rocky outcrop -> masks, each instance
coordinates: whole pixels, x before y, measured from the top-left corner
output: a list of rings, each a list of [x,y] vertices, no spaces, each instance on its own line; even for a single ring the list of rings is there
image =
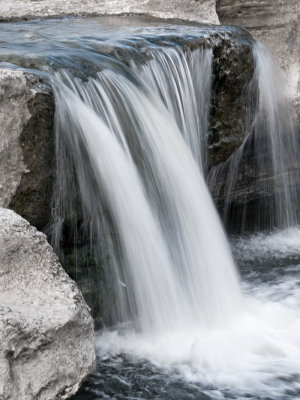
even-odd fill
[[[1,208],[0,213],[0,375],[0,396],[1,400],[40,399],[47,400],[66,399],[76,392],[82,381],[93,369],[95,359],[93,323],[89,310],[78,288],[63,270],[46,239],[45,235],[39,232],[13,211]]]
[[[280,174],[276,174],[272,167],[270,145],[272,140],[271,131],[267,134],[268,127],[261,125],[256,139],[243,144],[238,153],[213,170],[210,176],[211,189],[217,205],[225,219],[227,227],[233,231],[254,230],[279,226],[287,224],[278,220],[278,215],[285,213],[285,208],[290,200],[289,208],[296,210],[290,212],[299,215],[298,199],[300,195],[300,167],[299,163],[294,155],[299,147],[297,139],[289,151],[282,149],[287,154],[276,155],[276,159],[285,160]],[[243,0],[217,0],[217,10],[221,24],[243,25],[250,31],[253,36],[269,47],[287,73],[291,89],[290,94],[296,106],[299,122],[300,120],[300,4],[298,0],[253,1]],[[281,130],[286,137],[285,141],[281,143],[280,147],[289,142],[293,136],[293,129],[290,125],[287,131]],[[279,127],[286,123],[278,120],[274,127],[275,131]],[[284,182],[279,183],[281,173],[284,177]],[[278,113],[286,104],[276,108]],[[261,169],[258,164],[270,167]],[[278,88],[283,86],[279,79]],[[292,114],[286,118],[292,120]],[[280,93],[277,93],[276,98],[280,98]],[[299,131],[299,124],[295,129]]]
[[[88,0],[45,0],[41,1],[29,0],[13,0],[15,1],[0,0],[0,20],[7,21],[22,19],[29,19],[37,17],[49,17],[67,15],[115,15],[130,14],[151,16],[160,18],[179,19],[209,23],[218,24],[218,19],[215,8],[215,0],[205,0],[199,1],[195,0],[191,0],[180,2],[176,0],[163,1],[163,0]]]
[[[253,76],[254,70],[254,62],[252,48],[253,39],[247,31],[239,28],[227,28],[224,33],[213,38],[212,49],[213,47],[212,86],[211,103],[209,123],[208,150],[208,169],[226,160],[242,143],[245,137],[246,125],[246,120],[245,116],[248,105],[248,95],[247,90]]]
[[[289,77],[294,98],[297,105],[299,117],[300,117],[300,33],[300,4],[299,0],[267,0],[263,1],[257,0],[217,0],[217,13],[222,24],[241,25],[247,28],[252,35],[269,47],[280,63],[286,70]]]
[[[49,221],[51,210],[51,198],[54,170],[54,136],[53,132],[54,114],[54,101],[50,87],[45,84],[38,75],[18,70],[0,69],[0,163],[1,167],[0,182],[0,207],[11,208],[28,220],[35,226],[40,229],[46,226]]]

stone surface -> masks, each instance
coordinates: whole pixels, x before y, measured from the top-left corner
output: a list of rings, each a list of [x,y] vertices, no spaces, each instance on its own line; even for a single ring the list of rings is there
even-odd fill
[[[215,0],[190,0],[186,1],[172,0],[165,1],[163,0],[42,0],[38,1],[34,0],[16,0],[10,1],[4,0],[0,0],[0,20],[5,21],[20,19],[28,19],[36,17],[45,17],[67,15],[110,15],[133,14],[139,14],[163,18],[178,19],[218,24],[219,23],[215,8]]]
[[[225,24],[242,25],[248,29],[252,35],[269,47],[279,60],[281,64],[286,70],[290,80],[292,92],[297,108],[300,121],[300,4],[299,0],[216,0],[217,12],[221,23]]]
[[[252,50],[252,45],[253,39],[247,31],[238,28],[229,30],[224,34],[212,38],[213,58],[211,107],[210,115],[208,143],[208,169],[226,160],[242,143],[245,137],[246,125],[246,110],[248,106],[248,101],[247,90],[253,76],[254,68],[254,62]]]
[[[35,226],[41,229],[47,225],[51,211],[51,198],[54,170],[54,137],[53,132],[54,110],[54,102],[51,90],[37,75],[18,70],[0,69],[0,163],[1,167],[0,182],[0,207],[6,207],[11,208],[27,219]]]
[[[45,400],[66,399],[76,392],[82,381],[92,370],[95,362],[93,322],[86,304],[78,288],[63,270],[46,239],[45,235],[39,232],[13,211],[1,208],[0,213],[0,370],[0,400],[20,400],[41,399]]]
[[[217,13],[222,24],[241,25],[246,27],[253,36],[269,47],[287,73],[290,82],[291,96],[296,106],[300,122],[300,2],[296,0],[268,0],[264,1],[254,0],[217,0]],[[253,152],[254,146],[250,144],[245,152],[245,145],[243,155],[239,162],[239,170],[237,164],[232,167],[237,171],[234,186],[229,187],[227,171],[230,165],[230,160],[216,168],[210,176],[213,195],[222,215],[226,213],[226,224],[232,231],[253,230],[271,227],[274,222],[274,216],[276,212],[276,202],[275,193],[279,196],[281,191],[271,170],[261,172],[257,166],[257,159],[258,155]],[[298,199],[300,195],[300,166],[299,165],[286,166],[286,180],[292,183],[290,189]],[[266,157],[266,151],[263,145],[259,157]],[[299,216],[299,206],[295,204],[296,211]]]

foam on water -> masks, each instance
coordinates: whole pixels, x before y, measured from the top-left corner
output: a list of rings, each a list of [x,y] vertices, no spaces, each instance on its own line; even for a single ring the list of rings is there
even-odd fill
[[[247,237],[241,237],[233,239],[235,253],[241,253],[241,257],[249,259],[267,258],[275,257],[276,259],[281,258],[285,258],[293,256],[299,256],[300,232],[299,227],[296,226],[285,229],[266,233],[264,232],[254,234]]]
[[[248,239],[243,238],[236,242],[237,246],[243,245],[245,259],[252,257],[250,253],[267,257],[273,249],[282,258],[286,255],[286,265],[281,273],[277,272],[276,278],[271,281],[254,285],[252,281],[243,284],[246,311],[229,326],[213,329],[204,329],[196,324],[193,327],[189,326],[184,330],[149,338],[145,335],[137,334],[130,330],[108,331],[101,333],[97,338],[97,349],[100,359],[110,358],[122,354],[129,354],[137,364],[140,360],[146,359],[175,380],[181,378],[190,384],[200,385],[201,393],[205,393],[213,399],[237,398],[268,399],[300,399],[300,264],[288,267],[290,253],[300,255],[299,245],[300,229],[294,228],[286,231],[254,236]]]

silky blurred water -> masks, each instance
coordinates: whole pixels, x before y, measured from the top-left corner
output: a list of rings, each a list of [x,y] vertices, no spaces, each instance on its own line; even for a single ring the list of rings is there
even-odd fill
[[[287,400],[300,399],[300,228],[293,228],[245,237],[233,237],[230,242],[241,272],[242,284],[246,307],[245,314],[228,328],[211,331],[197,329],[179,333],[174,332],[164,337],[149,338],[133,333],[130,327],[120,326],[115,329],[98,332],[96,339],[98,359],[96,373],[91,376],[74,399],[178,399],[213,400],[220,399]]]
[[[52,84],[56,95],[57,158],[59,175],[53,229],[55,241],[59,246],[62,224],[74,202],[67,197],[72,193],[72,182],[77,181],[83,206],[84,227],[90,237],[110,255],[106,259],[114,289],[118,294],[116,320],[123,321],[96,333],[97,368],[74,399],[236,399],[279,400],[300,398],[300,306],[299,252],[300,236],[298,228],[245,237],[233,237],[231,241],[233,254],[241,274],[242,296],[232,256],[203,179],[205,167],[205,141],[200,139],[207,134],[211,78],[209,72],[213,61],[210,46],[210,34],[228,39],[228,31],[244,40],[238,28],[175,24],[140,18],[69,18],[58,20],[41,20],[0,25],[0,65],[37,71]],[[190,50],[188,45],[197,41],[199,53]]]

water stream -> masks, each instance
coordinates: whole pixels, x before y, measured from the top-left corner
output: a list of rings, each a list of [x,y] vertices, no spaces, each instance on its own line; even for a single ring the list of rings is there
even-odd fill
[[[230,208],[236,195],[235,190],[236,186],[244,186],[245,195],[247,199],[247,187],[243,182],[250,181],[249,186],[254,183],[252,178],[246,175],[255,176],[255,192],[257,197],[261,196],[264,201],[258,201],[256,208],[256,215],[252,216],[253,224],[256,229],[271,229],[275,227],[285,228],[293,226],[299,222],[299,211],[297,207],[298,197],[297,184],[298,180],[297,165],[299,142],[299,137],[295,111],[290,104],[291,90],[288,83],[287,77],[269,50],[262,43],[255,43],[253,50],[253,54],[255,62],[255,68],[253,78],[247,89],[248,95],[248,109],[246,117],[247,123],[244,142],[225,162],[210,171],[209,181],[212,187],[218,187],[221,192],[225,193],[225,203],[223,211],[224,219],[229,218]],[[241,223],[240,232],[247,230],[247,226]],[[247,204],[241,212],[247,215]],[[248,166],[248,172],[243,170],[243,164]]]
[[[174,25],[141,19],[96,18],[4,24],[0,60],[14,68],[18,66],[41,73],[52,85],[56,101],[56,145],[57,175],[53,205],[52,243],[60,255],[62,234],[67,224],[76,225],[76,234],[100,264],[106,300],[102,305],[110,316],[104,322],[105,326],[96,333],[97,370],[73,399],[236,399],[279,400],[300,398],[300,270],[299,233],[294,205],[297,197],[292,181],[284,178],[296,163],[297,138],[281,72],[258,43],[252,46],[256,65],[253,81],[249,87],[249,96],[258,98],[257,107],[248,111],[255,115],[253,124],[245,134],[245,143],[262,132],[270,158],[257,163],[262,170],[272,169],[277,187],[273,225],[286,229],[232,238],[228,241],[205,181],[208,170],[207,157],[212,79],[213,41],[239,34],[237,28]],[[226,183],[230,189],[236,176],[244,143],[233,156]],[[217,180],[219,170],[212,177]]]

